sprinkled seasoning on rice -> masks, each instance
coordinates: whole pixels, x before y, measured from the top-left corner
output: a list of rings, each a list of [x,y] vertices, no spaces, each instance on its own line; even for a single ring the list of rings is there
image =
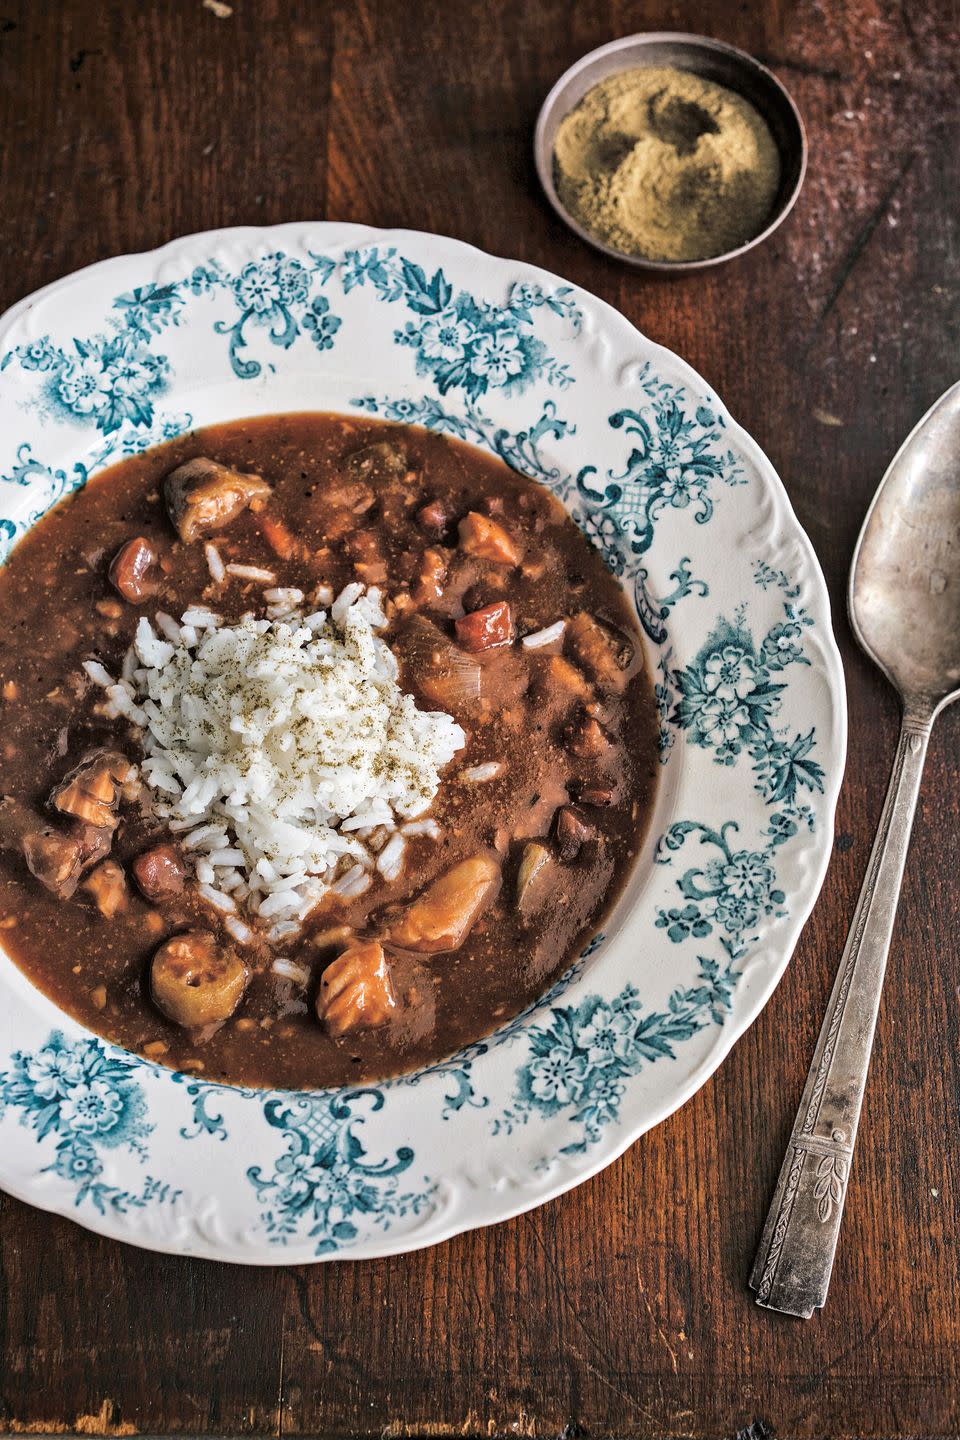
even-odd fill
[[[284,613],[229,625],[207,607],[192,607],[179,625],[168,616],[156,616],[160,636],[145,617],[139,620],[134,643],[137,664],[122,689],[97,661],[85,667],[119,710],[144,728],[142,776],[154,793],[154,807],[193,858],[201,895],[225,913],[235,913],[239,905],[271,922],[301,921],[329,888],[350,899],[368,887],[375,858],[357,832],[388,831],[423,814],[437,793],[440,771],[466,742],[463,731],[446,712],[422,712],[397,683],[398,664],[376,630],[386,625],[378,590],[351,583],[329,609],[304,615],[292,607],[304,597],[297,591],[271,592],[272,608]],[[380,870],[399,874],[404,844],[398,837]]]

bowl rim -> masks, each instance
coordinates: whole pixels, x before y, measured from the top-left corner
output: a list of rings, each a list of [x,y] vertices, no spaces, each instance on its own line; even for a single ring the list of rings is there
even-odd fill
[[[822,823],[821,842],[809,856],[802,904],[792,911],[782,939],[766,937],[745,972],[744,1009],[714,1033],[709,1050],[672,1087],[660,1088],[641,1118],[636,1112],[605,1132],[604,1143],[576,1158],[551,1149],[549,1167],[529,1173],[492,1172],[489,1178],[457,1173],[458,1189],[444,1177],[436,1221],[363,1237],[359,1245],[320,1255],[301,1234],[288,1249],[271,1249],[259,1233],[231,1231],[208,1206],[188,1215],[189,1228],[169,1229],[133,1212],[125,1219],[108,1210],[105,1216],[78,1210],[76,1198],[55,1188],[49,1170],[31,1171],[29,1181],[5,1173],[1,1188],[28,1202],[71,1218],[100,1233],[149,1249],[256,1265],[303,1263],[321,1259],[364,1259],[405,1252],[444,1241],[461,1232],[500,1222],[552,1199],[604,1169],[644,1133],[679,1108],[706,1082],[768,1001],[788,965],[800,933],[815,904],[832,856],[832,838],[846,750],[847,710],[842,665],[833,630],[829,592],[812,543],[794,513],[790,498],[771,461],[715,395],[712,386],[676,353],[644,336],[622,313],[580,285],[568,287],[614,332],[720,408],[730,440],[755,466],[778,526],[769,531],[765,511],[762,518],[764,544],[787,531],[816,599],[820,658],[828,710],[831,762],[818,810]],[[16,321],[57,293],[115,268],[154,267],[233,244],[259,256],[278,243],[299,253],[311,243],[330,250],[350,245],[400,244],[429,253],[430,263],[469,264],[470,270],[509,267],[518,279],[569,285],[560,276],[528,262],[492,256],[468,243],[421,232],[306,220],[271,227],[227,227],[178,238],[154,251],[110,257],[62,277],[12,307],[0,321],[0,344]],[[195,1078],[142,1061],[137,1073],[149,1086],[178,1084],[184,1100]],[[231,1085],[220,1099],[231,1107],[247,1104],[243,1092]],[[63,1016],[68,1035],[93,1033]],[[274,413],[276,406],[261,412],[255,404],[243,413]],[[475,1213],[464,1198],[468,1181]],[[182,1117],[170,1115],[171,1128]],[[271,1092],[257,1091],[258,1100]]]
[[[713,37],[682,31],[645,31],[618,38],[586,52],[560,75],[547,94],[538,112],[533,143],[535,165],[542,188],[552,208],[573,233],[596,250],[633,268],[666,275],[676,275],[704,270],[737,258],[758,246],[780,227],[796,205],[808,169],[809,147],[806,130],[800,111],[789,90],[773,71],[745,50]],[[738,247],[704,259],[681,261],[656,260],[630,254],[606,243],[579,223],[561,202],[554,183],[553,144],[547,133],[553,123],[560,98],[569,83],[594,61],[631,49],[642,50],[650,45],[670,43],[691,49],[704,48],[727,55],[771,84],[783,100],[786,112],[796,123],[799,141],[799,164],[796,179],[787,197],[759,233]]]

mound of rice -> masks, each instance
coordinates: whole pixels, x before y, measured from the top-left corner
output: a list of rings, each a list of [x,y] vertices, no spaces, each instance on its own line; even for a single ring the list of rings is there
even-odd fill
[[[343,894],[357,894],[370,883],[375,835],[381,847],[380,872],[388,852],[383,840],[400,824],[424,813],[436,795],[440,771],[466,742],[463,731],[446,712],[422,712],[399,686],[397,660],[376,631],[386,624],[378,591],[353,583],[325,610],[302,613],[300,591],[269,591],[267,619],[249,615],[233,626],[203,606],[186,611],[180,624],[160,613],[156,629],[143,617],[121,679],[116,683],[96,661],[86,664],[91,677],[104,686],[115,710],[143,728],[142,777],[154,793],[154,807],[192,856],[202,894],[225,912],[242,907],[273,923],[274,939],[291,933],[331,885]],[[397,868],[404,841],[399,834],[389,841],[391,867]]]

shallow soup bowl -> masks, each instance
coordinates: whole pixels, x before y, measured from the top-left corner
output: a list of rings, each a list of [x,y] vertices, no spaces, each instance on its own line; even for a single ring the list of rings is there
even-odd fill
[[[470,442],[547,487],[567,508],[624,586],[642,631],[661,718],[659,790],[644,849],[608,922],[546,996],[488,1037],[426,1070],[377,1085],[324,1091],[248,1091],[169,1070],[108,1044],[62,1013],[0,953],[0,1185],[15,1195],[113,1236],[154,1249],[257,1264],[385,1255],[422,1246],[535,1206],[596,1172],[697,1091],[777,985],[824,878],[845,748],[845,697],[822,574],[771,464],[686,363],[645,338],[607,304],[545,272],[434,236],[314,222],[189,236],[150,254],[116,258],[66,278],[15,306],[0,324],[0,557],[53,505],[115,461],[198,427],[256,415],[317,410],[416,424]]]

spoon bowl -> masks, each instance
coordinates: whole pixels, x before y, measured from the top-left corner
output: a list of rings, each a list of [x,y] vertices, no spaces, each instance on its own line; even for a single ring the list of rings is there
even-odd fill
[[[850,622],[860,645],[901,694],[908,707],[931,718],[960,694],[960,381],[948,390],[911,432],[892,461],[864,521],[851,568],[849,604]]]

